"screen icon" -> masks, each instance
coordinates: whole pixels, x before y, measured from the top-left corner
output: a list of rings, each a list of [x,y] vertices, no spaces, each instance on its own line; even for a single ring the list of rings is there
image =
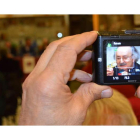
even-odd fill
[[[107,47],[112,47],[112,45],[113,44],[109,43],[108,42]]]

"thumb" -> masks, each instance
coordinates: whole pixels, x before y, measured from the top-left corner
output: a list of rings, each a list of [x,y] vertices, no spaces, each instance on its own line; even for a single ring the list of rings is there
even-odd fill
[[[112,96],[113,94],[113,90],[108,86],[96,85],[98,84],[92,83],[85,83],[81,85],[77,91],[76,90],[75,96],[77,99],[75,100],[78,100],[82,102],[83,105],[84,103],[87,108],[93,101],[104,98],[108,98]]]

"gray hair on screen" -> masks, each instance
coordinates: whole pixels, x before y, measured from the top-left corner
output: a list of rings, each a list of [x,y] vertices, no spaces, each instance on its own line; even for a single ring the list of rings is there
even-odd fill
[[[132,58],[137,62],[139,58],[139,53],[137,49],[133,46],[130,46],[130,47],[132,51]],[[114,59],[115,59],[116,53],[115,51],[114,55]],[[121,47],[122,46],[118,46],[117,48]]]
[[[139,53],[137,49],[133,46],[131,46],[132,52],[132,58],[137,62],[139,58]]]

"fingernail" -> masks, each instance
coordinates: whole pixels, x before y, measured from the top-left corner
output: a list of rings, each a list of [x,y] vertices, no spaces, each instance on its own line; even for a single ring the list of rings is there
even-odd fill
[[[92,75],[88,73],[88,74],[92,79]]]
[[[110,89],[105,89],[107,90],[103,90],[101,94],[101,98],[107,98],[111,97],[112,93],[112,90]]]
[[[137,97],[137,92],[135,92],[134,96]]]

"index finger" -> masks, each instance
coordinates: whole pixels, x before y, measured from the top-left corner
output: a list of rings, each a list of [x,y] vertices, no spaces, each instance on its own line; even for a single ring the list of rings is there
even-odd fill
[[[77,59],[77,55],[81,52],[88,46],[90,45],[96,40],[97,36],[97,32],[93,32],[87,32],[76,36],[66,41],[61,43],[57,48],[57,49],[49,62],[47,67],[44,72],[48,71],[48,70],[56,76],[61,74],[61,78],[62,76],[64,81],[66,84],[70,76],[70,72],[71,72],[75,64]]]

